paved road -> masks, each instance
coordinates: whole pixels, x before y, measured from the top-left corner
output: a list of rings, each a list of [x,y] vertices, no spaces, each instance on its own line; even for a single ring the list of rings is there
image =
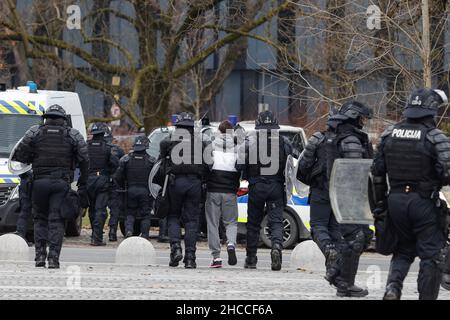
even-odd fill
[[[239,264],[233,267],[227,266],[221,269],[207,269],[210,258],[205,244],[200,244],[198,252],[198,268],[194,270],[186,270],[182,267],[174,268],[167,267],[169,251],[168,245],[155,243],[158,266],[123,266],[114,264],[115,248],[110,247],[96,248],[68,244],[62,249],[61,270],[35,269],[32,262],[13,263],[9,262],[0,262],[0,299],[171,299],[211,299],[215,300],[232,299],[344,299],[335,297],[335,290],[324,281],[322,271],[289,270],[289,251],[285,251],[282,271],[274,272],[270,270],[270,261],[269,250],[263,249],[259,251],[259,262],[257,270],[246,270],[242,268],[245,252],[241,247],[238,251]],[[389,263],[388,258],[375,254],[365,254],[362,259],[361,267],[357,279],[358,283],[369,287],[370,294],[366,299],[380,299],[383,294]],[[403,295],[403,299],[417,299],[416,285],[417,271],[412,271],[406,280]],[[441,289],[440,299],[450,299],[450,292]]]

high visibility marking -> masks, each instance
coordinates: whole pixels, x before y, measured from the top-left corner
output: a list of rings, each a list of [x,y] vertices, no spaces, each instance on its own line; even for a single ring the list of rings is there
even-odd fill
[[[42,105],[34,101],[18,100],[0,100],[0,113],[9,114],[35,114],[42,115],[45,109]]]
[[[28,112],[26,111],[14,101],[9,101],[9,103],[14,109],[18,111],[18,113],[23,114],[28,114]],[[28,109],[29,111],[29,108]]]

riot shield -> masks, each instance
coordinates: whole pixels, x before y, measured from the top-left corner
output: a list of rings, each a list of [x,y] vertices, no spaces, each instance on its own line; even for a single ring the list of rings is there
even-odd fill
[[[329,183],[329,192],[332,209],[338,222],[345,224],[373,224],[373,217],[370,209],[368,192],[369,176],[370,168],[373,161],[370,159],[336,159],[334,162]]]
[[[9,157],[8,162],[8,169],[11,173],[16,175],[20,175],[28,171],[32,168],[31,164],[25,164],[17,161],[13,161],[12,159],[14,155],[17,148],[22,141],[22,137],[16,144],[12,150]]]
[[[154,199],[156,199],[161,189],[161,187],[160,185],[153,182],[153,181],[159,170],[162,162],[162,160],[160,160],[156,162],[152,169],[150,173],[148,182],[149,186],[149,190]]]
[[[298,159],[294,159],[295,164],[292,177],[295,190],[297,193],[297,195],[303,198],[309,196],[309,186],[303,183],[296,178],[297,176],[298,169],[299,165],[299,160],[302,157],[304,150],[299,157]]]
[[[290,154],[287,158],[285,169],[284,171],[285,175],[285,190],[287,202],[291,202],[290,201],[292,197],[294,184],[295,177],[294,172],[294,159]]]

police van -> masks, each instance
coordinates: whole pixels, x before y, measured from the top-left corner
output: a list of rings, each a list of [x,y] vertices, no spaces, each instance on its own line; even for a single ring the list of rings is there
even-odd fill
[[[294,187],[292,196],[284,211],[283,216],[284,233],[283,236],[284,240],[283,245],[286,249],[292,247],[299,242],[310,238],[309,209],[308,198],[307,193],[297,194]],[[241,181],[239,189],[237,193],[238,199],[238,232],[241,236],[246,233],[247,212],[248,200],[248,181]],[[301,128],[291,126],[281,125],[279,131],[281,135],[289,139],[293,146],[294,150],[294,154],[297,158],[303,150],[307,140],[304,130]],[[153,157],[158,158],[160,150],[160,142],[174,130],[173,126],[154,129],[149,135],[150,145],[147,151]],[[267,216],[263,219],[260,238],[264,245],[271,247]],[[204,137],[213,137],[218,128],[218,123],[212,123],[208,126],[206,126],[201,129]],[[242,121],[237,124],[244,129],[247,134],[255,130],[255,125],[254,121]]]
[[[8,168],[8,160],[13,149],[16,144],[30,127],[42,123],[42,116],[47,107],[56,104],[60,105],[66,110],[68,117],[69,125],[78,130],[86,140],[86,132],[83,112],[78,94],[70,92],[37,90],[36,84],[30,81],[26,86],[11,90],[0,91],[0,203],[0,232],[2,233],[15,231],[18,217],[20,211],[19,202],[19,188],[20,178],[15,174],[10,172]],[[80,235],[81,229],[81,214],[77,219],[66,222],[66,236],[76,236]],[[32,225],[30,220],[29,230],[32,231]]]

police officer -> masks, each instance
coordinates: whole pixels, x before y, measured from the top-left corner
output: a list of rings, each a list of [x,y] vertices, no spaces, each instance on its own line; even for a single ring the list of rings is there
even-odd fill
[[[241,147],[245,147],[245,164],[243,168],[240,159],[243,153],[239,150],[237,169],[246,171],[249,184],[247,233],[247,254],[244,267],[255,269],[257,264],[257,249],[259,240],[261,224],[265,214],[265,206],[267,210],[272,244],[271,257],[271,267],[273,271],[281,270],[283,242],[283,213],[286,203],[284,171],[288,155],[292,152],[289,142],[283,137],[279,135],[279,128],[278,121],[270,111],[264,111],[258,115],[255,125],[255,131]],[[261,158],[261,154],[269,156],[269,163]]]
[[[109,193],[108,203],[108,207],[110,212],[109,227],[109,241],[113,242],[117,241],[117,232],[120,214],[123,204],[121,200],[121,196],[118,191],[118,186],[113,179]],[[120,160],[125,154],[122,148],[118,145],[113,143],[113,136],[110,128],[106,127],[105,139],[110,146],[113,154]]]
[[[403,112],[404,120],[386,129],[382,136],[373,165],[372,170],[376,194],[385,194],[387,189],[387,176],[390,188],[387,199],[377,199],[378,207],[382,208],[387,206],[389,216],[398,239],[392,258],[384,299],[389,300],[400,300],[403,282],[415,257],[419,257],[421,261],[418,282],[419,299],[437,299],[442,273],[443,258],[442,253],[445,240],[444,234],[447,226],[445,222],[447,211],[443,203],[439,199],[439,190],[450,181],[450,144],[447,137],[436,127],[435,117],[439,108],[443,103],[447,103],[447,98],[442,91],[424,88],[413,91]]]
[[[47,255],[47,244],[49,245],[48,260],[48,268],[59,268],[59,259],[64,233],[64,220],[61,216],[60,207],[70,187],[76,165],[80,168],[80,176],[78,180],[78,188],[80,193],[85,192],[88,169],[88,152],[86,143],[80,132],[68,126],[65,109],[58,105],[51,105],[43,116],[46,122],[42,125],[31,127],[26,133],[22,141],[19,145],[13,157],[15,161],[32,164],[33,172],[33,182],[32,199],[34,215],[34,233],[36,253],[36,267],[45,267]]]
[[[111,178],[118,166],[118,159],[113,152],[110,144],[106,141],[104,136],[108,129],[104,123],[95,123],[91,129],[92,139],[88,141],[89,161],[89,175],[87,187],[89,198],[89,217],[92,229],[91,245],[96,246],[102,246],[106,244],[103,241],[103,230],[107,215],[108,196],[111,188]]]
[[[185,268],[196,268],[196,249],[197,235],[201,210],[202,180],[208,169],[203,160],[203,151],[205,147],[200,134],[194,131],[194,116],[190,113],[183,112],[179,114],[175,123],[176,130],[168,137],[161,141],[160,145],[161,153],[161,157],[167,160],[168,168],[168,172],[170,176],[169,188],[170,210],[167,217],[171,250],[169,266],[176,267],[183,258],[181,243],[181,220],[184,224],[185,232],[184,240],[185,246],[185,253],[184,260]]]
[[[127,188],[127,211],[125,229],[126,237],[132,236],[134,231],[135,220],[139,221],[141,237],[149,240],[150,220],[150,216],[152,204],[152,198],[149,191],[148,184],[148,178],[156,160],[145,152],[149,146],[149,142],[148,138],[144,136],[140,136],[135,140],[132,152],[122,158],[119,163],[119,167],[115,174],[115,179],[117,183],[122,189]]]
[[[18,217],[16,229],[16,233],[24,239],[27,240],[26,235],[27,235],[28,225],[29,220],[32,218],[32,169],[20,175],[19,194],[20,213]]]
[[[358,101],[348,101],[342,105],[339,111],[333,112],[329,118],[326,131],[313,134],[307,143],[304,154],[299,160],[298,179],[310,185],[310,220],[312,237],[326,258],[326,278],[331,284],[337,286],[337,296],[363,297],[367,295],[368,291],[357,286],[354,283],[358,268],[360,255],[370,242],[373,234],[367,226],[353,225],[347,224],[339,225],[332,211],[329,195],[329,179],[335,158],[372,158],[373,154],[372,146],[366,133],[361,130],[366,119],[371,117],[371,110]]]

